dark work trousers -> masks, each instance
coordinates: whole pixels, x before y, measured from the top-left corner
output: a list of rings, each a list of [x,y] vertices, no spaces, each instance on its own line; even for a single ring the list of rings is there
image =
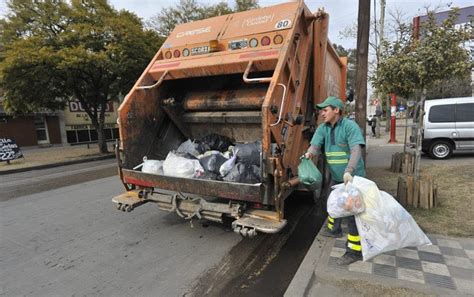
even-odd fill
[[[343,219],[347,220],[348,227],[348,231],[346,245],[346,251],[352,253],[356,254],[361,255],[361,248],[360,237],[357,228],[354,215],[352,216],[341,218],[333,218],[328,215],[328,222],[327,226],[330,232],[335,233],[342,233],[341,224]],[[339,183],[337,182],[331,182],[331,186]]]

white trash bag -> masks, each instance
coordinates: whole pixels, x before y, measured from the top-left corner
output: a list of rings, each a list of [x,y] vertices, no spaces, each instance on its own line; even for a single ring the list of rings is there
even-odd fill
[[[176,151],[177,153],[181,153],[183,154],[188,153],[192,155],[197,156],[199,155],[199,152],[196,150],[197,144],[192,141],[193,140],[188,139],[188,140],[180,144],[180,145]]]
[[[329,196],[327,203],[327,211],[329,215],[333,218],[338,218],[350,216],[355,215],[361,213],[365,210],[365,206],[362,197],[362,195],[356,187],[355,188],[350,182],[347,186],[340,184],[333,186],[333,190]]]
[[[221,165],[219,172],[222,177],[224,177],[232,170],[235,165],[237,157],[238,150],[236,150],[233,156]]]
[[[143,163],[142,163],[132,169],[136,170],[141,167],[141,171],[145,173],[156,174],[163,175],[163,162],[165,161],[157,160],[150,160],[145,156],[143,159]]]
[[[188,178],[198,177],[205,173],[203,168],[197,159],[188,159],[181,157],[177,155],[172,152],[169,152],[163,164],[163,170],[165,175],[170,176]]]
[[[365,211],[355,216],[358,231],[361,238],[362,253],[364,262],[382,253],[407,247],[415,247],[431,245],[431,241],[419,227],[410,214],[388,193],[379,190],[375,183],[367,179],[355,175],[353,181],[353,185],[362,193],[365,206]]]

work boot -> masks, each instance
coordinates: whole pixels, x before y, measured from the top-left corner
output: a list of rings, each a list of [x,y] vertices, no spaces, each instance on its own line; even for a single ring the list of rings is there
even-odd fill
[[[352,253],[350,252],[346,252],[345,254],[338,259],[337,259],[336,263],[339,265],[343,266],[348,265],[355,262],[362,260],[362,256],[359,254]]]
[[[334,238],[341,238],[342,236],[342,232],[333,232],[326,227],[327,228],[322,227],[324,228],[320,233],[322,236]]]

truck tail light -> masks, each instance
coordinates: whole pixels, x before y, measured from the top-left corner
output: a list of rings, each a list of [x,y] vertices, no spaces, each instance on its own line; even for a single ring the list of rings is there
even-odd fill
[[[179,50],[175,50],[173,54],[175,58],[179,58],[181,54]]]
[[[269,45],[271,41],[269,37],[267,36],[263,36],[265,37],[262,37],[261,41],[261,45],[263,46],[267,46]]]
[[[251,40],[250,38],[249,45],[252,49],[253,48],[258,46],[258,40],[256,38],[252,38]]]
[[[279,34],[277,35],[273,38],[274,45],[275,44],[281,44],[283,41],[283,36]]]
[[[188,48],[185,48],[185,50],[184,48],[182,52],[183,56],[184,57],[185,57],[189,56],[190,52]]]
[[[210,52],[214,52],[219,51],[219,44],[217,40],[211,40],[209,43],[209,50]]]
[[[165,54],[165,58],[167,59],[171,59],[172,57],[172,55],[170,51],[167,51]]]

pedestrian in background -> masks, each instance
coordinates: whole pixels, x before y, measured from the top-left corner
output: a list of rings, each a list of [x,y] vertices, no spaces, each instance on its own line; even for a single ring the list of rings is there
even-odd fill
[[[372,136],[375,137],[376,137],[376,130],[377,122],[377,118],[378,117],[374,116],[372,118],[371,124]]]

